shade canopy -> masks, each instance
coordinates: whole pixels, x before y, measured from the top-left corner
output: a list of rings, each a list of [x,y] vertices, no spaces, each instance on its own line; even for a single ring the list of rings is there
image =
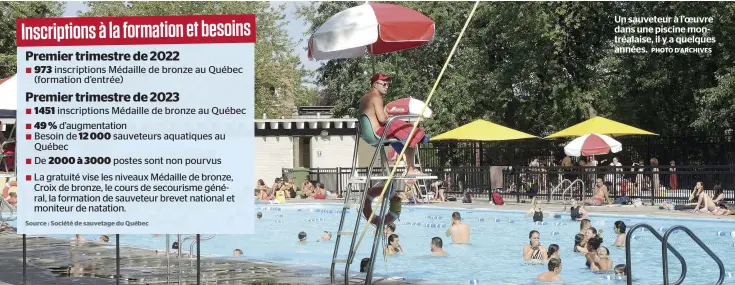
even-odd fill
[[[534,138],[538,138],[538,137],[484,120],[477,120],[471,123],[466,124],[457,128],[438,135],[431,138],[431,141],[444,140],[461,140],[484,141],[499,141],[523,139]]]
[[[417,11],[403,6],[384,3],[365,3],[365,4],[344,10],[334,15],[321,25],[312,35],[308,43],[308,57],[313,59],[320,60],[360,57],[366,54],[382,54],[400,51],[421,46],[433,39],[435,30],[434,21]]]
[[[636,135],[658,135],[654,133],[640,129],[605,118],[597,116],[553,134],[546,137],[547,138],[574,137],[587,135],[592,133],[613,136]]]

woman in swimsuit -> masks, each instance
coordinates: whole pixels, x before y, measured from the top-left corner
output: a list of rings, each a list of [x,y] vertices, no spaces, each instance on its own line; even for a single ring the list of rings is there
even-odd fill
[[[256,199],[259,200],[267,200],[268,198],[268,189],[263,180],[261,179],[259,179],[256,184],[256,190],[257,194]]]
[[[703,193],[704,188],[703,186],[703,182],[700,181],[696,183],[695,187],[691,193],[689,197],[689,203],[681,205],[682,204],[676,205],[678,204],[668,202],[664,202],[660,209],[673,210],[679,210],[677,211],[695,209],[699,203],[700,199],[700,194]]]
[[[626,225],[623,221],[619,220],[614,223],[614,230],[618,235],[616,240],[613,244],[613,246],[620,247],[625,247],[626,237]]]
[[[551,244],[548,249],[547,251],[547,255],[549,260],[554,258],[561,259],[560,254],[560,249],[558,245],[556,244]]]
[[[532,208],[524,215],[527,216],[533,216],[533,222],[542,222],[545,215],[543,214],[543,210],[541,206],[538,202],[535,197],[532,200]],[[552,216],[553,214],[554,213],[549,213],[546,217]]]
[[[398,253],[403,253],[404,251],[402,247],[399,242],[399,238],[397,234],[391,234],[388,238],[388,244],[385,249],[385,254],[389,254],[390,255]]]
[[[543,261],[547,259],[547,251],[540,243],[540,234],[537,230],[532,230],[529,234],[529,240],[530,240],[529,244],[524,246],[523,253],[523,259],[529,261],[529,260],[536,261]]]
[[[572,220],[578,221],[589,218],[589,216],[585,209],[581,206],[579,206],[576,200],[572,199],[571,202],[570,211],[570,215]]]

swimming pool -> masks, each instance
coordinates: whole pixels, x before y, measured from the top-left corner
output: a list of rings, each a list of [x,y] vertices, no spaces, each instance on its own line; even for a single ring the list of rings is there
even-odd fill
[[[608,276],[591,273],[585,266],[585,259],[580,255],[572,252],[573,237],[579,230],[579,224],[568,220],[568,214],[559,219],[546,218],[546,224],[535,224],[521,212],[511,211],[454,209],[430,207],[405,206],[396,232],[406,253],[396,256],[389,256],[386,266],[381,255],[376,262],[376,274],[421,279],[443,284],[467,284],[472,280],[478,280],[479,284],[532,284],[537,275],[547,270],[545,265],[528,265],[522,261],[522,248],[528,241],[528,232],[533,229],[540,231],[542,244],[547,247],[554,242],[560,246],[563,268],[561,275],[567,284],[625,284],[618,280],[602,280]],[[256,205],[257,211],[263,212],[263,218],[256,221],[256,235],[218,235],[213,240],[202,241],[201,254],[231,256],[234,248],[243,249],[244,258],[270,261],[312,270],[328,275],[334,245],[334,241],[316,242],[324,230],[336,233],[339,221],[341,204],[293,204],[289,205]],[[735,221],[693,220],[631,216],[593,215],[592,220],[593,226],[603,230],[604,245],[609,248],[614,264],[625,263],[625,249],[610,246],[615,238],[613,223],[622,219],[629,227],[637,223],[645,222],[656,228],[685,225],[697,234],[723,260],[727,272],[735,271],[734,247],[735,239],[729,233],[735,230]],[[660,243],[649,233],[637,230],[636,237],[632,242],[633,272],[637,284],[662,284]],[[718,271],[715,262],[683,233],[676,233],[671,239],[673,245],[685,257],[689,270],[684,284],[712,284],[717,278]],[[461,213],[465,221],[471,224],[471,245],[454,245],[444,236],[451,214],[455,210]],[[123,235],[120,244],[162,249],[165,243],[165,237],[153,237],[149,235]],[[443,237],[448,257],[428,257],[430,239],[435,236]],[[371,227],[358,251],[352,270],[358,273],[360,259],[368,256],[373,235]],[[679,261],[669,252],[669,269],[672,282],[678,278],[680,271]],[[303,245],[296,242],[299,230],[308,233],[308,244]],[[349,214],[345,230],[352,231],[355,215],[353,210]],[[345,255],[351,239],[343,238],[340,251]],[[181,246],[184,253],[189,251],[189,242]],[[726,276],[726,284],[734,284],[735,280]]]

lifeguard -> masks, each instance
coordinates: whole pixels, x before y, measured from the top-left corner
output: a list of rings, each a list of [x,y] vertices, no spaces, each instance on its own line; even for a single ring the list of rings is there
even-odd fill
[[[372,129],[376,132],[377,136],[381,136],[385,129],[385,125],[388,119],[388,115],[383,100],[382,96],[388,92],[391,77],[378,73],[373,76],[370,81],[370,91],[364,94],[360,100],[360,112],[368,117],[372,125]],[[420,176],[425,175],[415,168],[414,162],[415,148],[420,142],[427,143],[428,139],[423,130],[417,129],[410,141],[406,142],[412,129],[413,125],[401,120],[393,120],[389,126],[386,135],[386,139],[396,139],[401,140],[404,144],[392,144],[393,148],[397,151],[401,151],[407,142],[409,148],[406,149],[407,175],[414,176]]]

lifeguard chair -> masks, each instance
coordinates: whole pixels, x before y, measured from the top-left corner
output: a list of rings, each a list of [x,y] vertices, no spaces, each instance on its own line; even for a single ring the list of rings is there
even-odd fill
[[[402,115],[389,117],[385,124],[385,129],[380,136],[376,134],[367,115],[360,114],[357,119],[357,129],[351,169],[347,190],[344,195],[344,203],[339,226],[338,228],[330,271],[330,278],[331,284],[335,284],[335,269],[337,263],[345,263],[344,284],[349,284],[349,269],[354,260],[359,244],[356,245],[358,231],[363,215],[368,215],[373,209],[367,209],[366,204],[374,201],[367,201],[367,197],[379,197],[379,192],[374,196],[369,194],[371,188],[380,186],[380,191],[387,181],[391,170],[389,165],[385,147],[393,143],[402,143],[400,140],[386,139],[387,129],[393,121],[399,119],[416,119],[419,115]],[[386,206],[397,191],[402,191],[401,183],[390,182],[389,186],[379,206],[374,219],[370,222],[378,228],[373,241],[365,284],[372,284],[373,266],[375,262],[385,222],[390,215]],[[361,177],[357,171],[357,156],[360,140],[376,148],[366,173]],[[415,180],[419,187],[426,187],[426,180],[437,179],[437,177],[428,175],[405,177],[396,173],[392,180],[405,182],[409,180]],[[347,210],[354,207],[358,208],[354,231],[343,231]],[[347,258],[338,258],[340,241],[342,236],[352,236],[351,242]],[[357,204],[352,203],[350,199],[353,189],[362,190]],[[374,167],[379,155],[382,162],[380,175],[374,175]],[[416,166],[420,167],[419,154],[418,148],[415,153],[416,157],[406,159],[415,159]],[[401,202],[393,200],[391,205]]]

